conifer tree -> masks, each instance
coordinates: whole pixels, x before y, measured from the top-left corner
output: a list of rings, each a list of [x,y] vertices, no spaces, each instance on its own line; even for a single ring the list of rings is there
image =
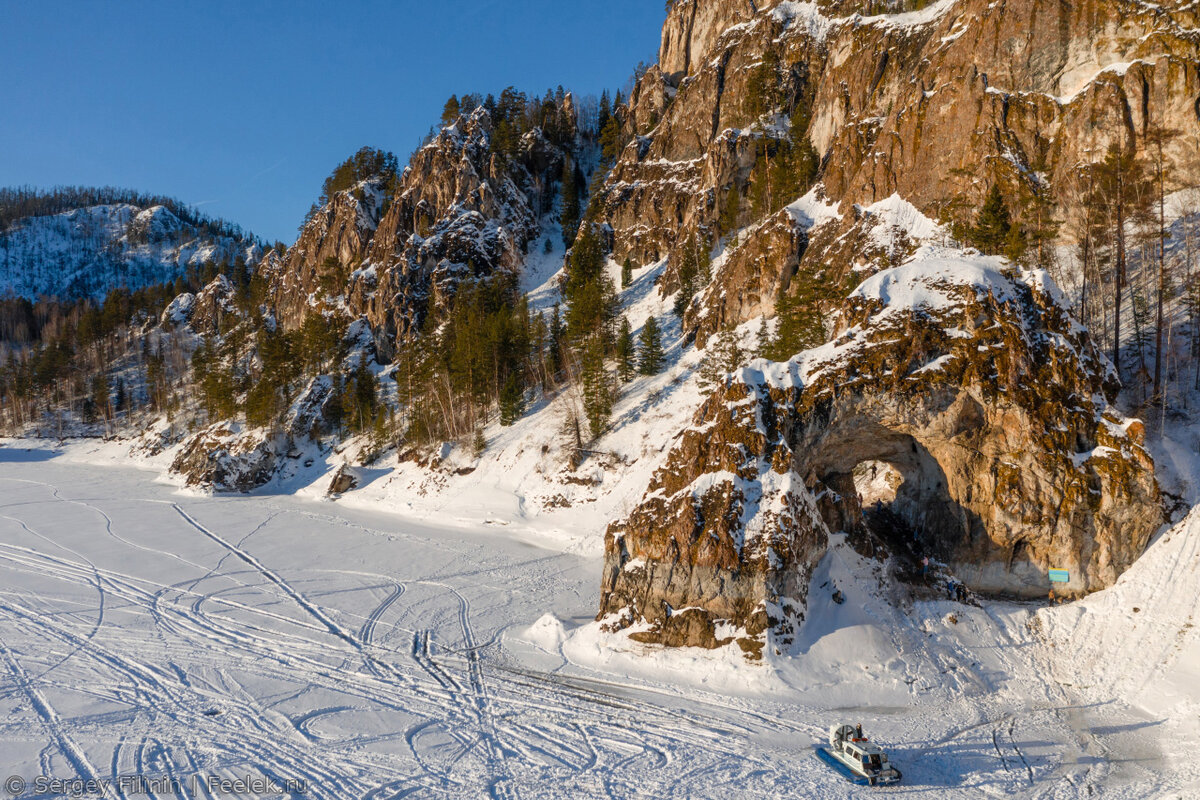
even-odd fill
[[[623,289],[628,288],[632,282],[633,270],[630,258],[626,257],[622,265],[621,281]]]
[[[602,90],[599,102],[597,128],[598,131],[603,131],[610,119],[612,114],[612,107],[607,89]]]
[[[619,376],[622,382],[629,382],[633,377],[637,368],[637,358],[636,347],[632,333],[631,326],[627,317],[623,315],[620,322],[619,333],[616,345],[616,354]]]
[[[711,276],[711,258],[707,244],[694,233],[689,236],[680,254],[679,280],[680,288],[674,303],[673,310],[677,317],[682,318],[692,299],[701,287],[707,284]]]
[[[584,411],[588,421],[589,430],[593,439],[599,437],[608,427],[616,394],[616,388],[604,361],[605,345],[600,335],[593,335],[589,339],[584,349],[581,372]]]
[[[564,336],[564,329],[559,305],[556,303],[553,308],[549,328],[549,359],[554,378],[561,374],[564,366],[563,354]]]
[[[600,139],[602,163],[606,165],[611,165],[617,160],[624,145],[619,119],[615,116],[610,116],[600,133]]]
[[[1005,242],[1003,254],[1014,264],[1023,263],[1028,247],[1022,226],[1018,223],[1010,223],[1009,230]]]
[[[524,390],[516,372],[510,374],[501,393],[499,401],[500,413],[500,422],[502,426],[511,426],[523,415],[525,408]]]
[[[654,316],[650,316],[643,327],[639,340],[639,359],[638,370],[640,374],[648,376],[656,374],[661,371],[664,358],[661,336],[657,320]]]
[[[747,85],[743,108],[745,114],[753,122],[763,115],[775,109],[779,101],[778,73],[779,65],[779,58],[774,48],[770,47],[764,52],[762,60],[756,68],[751,72]]]
[[[1113,272],[1113,331],[1111,359],[1119,373],[1121,369],[1120,353],[1122,330],[1122,303],[1125,290],[1128,286],[1127,263],[1127,239],[1126,226],[1129,220],[1138,218],[1152,195],[1145,185],[1144,164],[1138,160],[1134,147],[1114,143],[1109,149],[1104,160],[1096,168],[1096,183],[1093,194],[1089,200],[1105,210],[1108,224],[1107,249]]]
[[[698,372],[698,383],[703,391],[711,391],[724,381],[725,376],[741,366],[745,360],[745,354],[741,347],[736,330],[727,327],[717,335],[716,341],[707,349]]]
[[[768,358],[771,350],[771,336],[765,315],[761,318],[759,327],[756,334],[754,357],[759,358]]]
[[[343,407],[350,428],[357,433],[367,429],[373,420],[378,406],[378,381],[367,366],[364,355],[355,370],[345,379]]]
[[[589,224],[583,226],[571,252],[563,293],[567,306],[567,331],[573,343],[578,343],[594,332],[602,332],[608,345],[612,343],[612,325],[614,321],[617,302],[615,291],[605,271],[605,257],[601,241],[594,227]]]
[[[97,412],[105,421],[111,416],[110,407],[110,389],[107,376],[103,373],[98,373],[92,377],[91,388],[91,400]]]
[[[1004,253],[1009,242],[1010,232],[1012,227],[1009,212],[998,184],[993,184],[986,197],[973,229],[973,244],[986,254],[996,255]]]
[[[448,125],[454,122],[458,117],[460,113],[460,103],[456,95],[452,95],[447,101],[442,112],[441,121],[443,125]]]
[[[252,427],[265,427],[275,420],[279,410],[278,391],[273,381],[265,380],[260,380],[253,384],[247,394],[244,408],[247,424]]]
[[[788,290],[777,298],[775,307],[776,313],[776,330],[766,357],[778,361],[786,361],[799,352],[822,344],[826,338],[825,320],[821,312],[822,304],[831,300],[836,296],[836,289],[799,272]]]

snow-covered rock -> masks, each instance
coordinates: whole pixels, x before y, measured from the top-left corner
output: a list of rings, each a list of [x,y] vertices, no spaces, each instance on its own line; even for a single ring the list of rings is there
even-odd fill
[[[845,299],[833,340],[782,363],[759,360],[737,372],[707,400],[653,479],[639,507],[608,528],[600,617],[610,629],[631,628],[634,638],[674,645],[716,646],[734,641],[753,654],[769,639],[786,648],[803,620],[805,591],[830,531],[862,529],[862,512],[853,473],[861,463],[888,463],[904,477],[890,508],[916,532],[920,550],[945,563],[975,590],[1029,596],[1045,595],[1048,569],[1068,569],[1070,580],[1059,593],[1080,595],[1110,585],[1138,557],[1163,518],[1152,461],[1143,448],[1142,426],[1107,405],[1117,386],[1110,366],[1060,303],[1059,294],[1045,273],[1007,269],[1002,260],[924,246],[906,264],[876,274]]]

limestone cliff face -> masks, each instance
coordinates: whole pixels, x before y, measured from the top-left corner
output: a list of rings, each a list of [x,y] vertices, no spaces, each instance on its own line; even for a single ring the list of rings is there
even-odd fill
[[[384,355],[430,311],[440,310],[462,279],[518,271],[531,240],[538,235],[537,216],[551,208],[566,153],[534,129],[522,138],[516,155],[509,162],[492,152],[492,121],[486,110],[478,109],[441,131],[430,143],[417,152],[393,188],[369,180],[352,191],[339,193],[310,219],[286,257],[263,269],[271,284],[271,305],[285,329],[297,327],[308,312],[336,309],[369,322]]]
[[[859,464],[884,462],[903,476],[890,509],[918,533],[921,546],[977,591],[1031,596],[1044,595],[1049,568],[1069,570],[1068,593],[1081,594],[1108,586],[1136,559],[1163,518],[1152,463],[1142,446],[1142,425],[1115,412],[1105,398],[1117,388],[1108,365],[1064,308],[1045,273],[1011,271],[1000,261],[925,246],[904,264],[875,274],[843,301],[834,339],[785,363],[758,361],[738,372],[706,402],[633,513],[608,528],[600,618],[615,629],[628,628],[644,640],[712,647],[735,639],[750,653],[767,641],[785,649],[804,610],[808,577],[820,556],[829,530],[854,529],[863,520],[853,476]]]
[[[718,647],[735,642],[749,657],[760,658],[769,631],[778,646],[787,646],[803,618],[809,577],[826,546],[828,534],[815,501],[794,465],[786,407],[763,386],[741,384],[713,394],[697,414],[694,426],[684,431],[663,468],[656,472],[640,505],[627,517],[608,526],[600,617],[610,630],[630,630],[631,639],[674,646]]]
[[[285,329],[297,328],[310,311],[332,308],[344,290],[349,266],[362,263],[379,222],[385,187],[378,181],[368,181],[354,191],[337,193],[324,207],[317,210],[305,224],[296,243],[281,257],[266,261],[259,269],[269,280],[270,292],[268,304]]]
[[[672,83],[676,83],[691,74],[694,68],[698,70],[715,47],[722,33],[733,26],[752,20],[757,10],[756,3],[751,0],[680,0],[671,6],[664,26],[658,66]]]
[[[350,287],[353,304],[362,308],[374,327],[383,329],[388,337],[402,336],[426,309],[441,309],[463,278],[503,273],[515,274],[522,264],[525,251],[538,232],[537,216],[550,207],[566,154],[535,129],[522,138],[517,156],[509,164],[490,153],[491,122],[486,112],[480,110],[440,133],[433,143],[417,153],[401,178],[401,186],[391,207],[381,223],[366,259],[369,269]]]
[[[784,114],[801,105],[810,109],[808,135],[823,160],[820,176],[826,195],[846,207],[871,204],[897,193],[935,219],[956,199],[975,204],[993,182],[1014,189],[1039,173],[1052,188],[1061,188],[1078,164],[1101,160],[1108,145],[1121,141],[1142,148],[1146,132],[1156,126],[1186,132],[1167,148],[1172,165],[1182,164],[1198,148],[1194,133],[1200,123],[1200,13],[1192,3],[1146,4],[1117,0],[1051,5],[1032,1],[945,0],[918,10],[862,17],[858,3],[730,2],[687,0],[673,5],[664,30],[659,67],[646,73],[632,95],[625,119],[635,139],[624,151],[605,187],[607,221],[613,226],[614,256],[645,264],[666,257],[691,231],[713,232],[729,197],[740,204],[739,224],[752,222],[745,195],[762,139],[788,135],[783,118],[751,120],[745,106],[751,82],[768,49],[779,59],[774,89]],[[789,276],[760,281],[768,292],[786,291]],[[663,291],[674,290],[669,268]]]

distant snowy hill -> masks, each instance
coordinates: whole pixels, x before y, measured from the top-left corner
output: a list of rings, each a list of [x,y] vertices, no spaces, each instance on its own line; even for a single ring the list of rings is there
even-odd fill
[[[179,205],[137,204],[138,197],[129,195],[133,201],[90,204],[51,213],[32,213],[23,217],[9,209],[7,226],[0,225],[0,296],[14,295],[33,299],[46,295],[63,298],[102,297],[116,287],[136,288],[174,280],[189,267],[199,267],[206,262],[234,261],[241,256],[251,263],[260,257],[261,249],[250,236],[225,223],[210,221]]]

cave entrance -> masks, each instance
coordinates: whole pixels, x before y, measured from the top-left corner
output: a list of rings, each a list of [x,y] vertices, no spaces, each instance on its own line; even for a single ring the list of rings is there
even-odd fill
[[[909,581],[922,579],[921,561],[924,556],[947,561],[967,543],[977,526],[972,516],[950,496],[946,474],[934,456],[912,436],[889,429],[874,422],[860,419],[827,428],[811,451],[810,473],[833,492],[834,501],[827,520],[832,530],[843,530],[853,537],[877,540],[897,561],[897,577]]]

